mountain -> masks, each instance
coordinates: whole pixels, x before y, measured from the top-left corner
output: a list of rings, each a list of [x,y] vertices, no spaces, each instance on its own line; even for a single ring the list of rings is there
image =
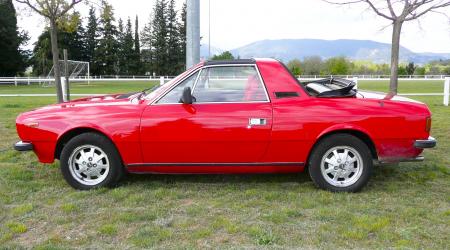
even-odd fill
[[[236,57],[244,58],[259,57],[265,57],[276,58],[286,62],[293,59],[302,59],[308,56],[320,56],[325,59],[330,57],[341,56],[345,56],[354,60],[370,60],[377,63],[390,63],[390,55],[391,45],[386,43],[377,42],[369,40],[355,40],[347,39],[333,40],[311,39],[281,39],[279,40],[265,40],[259,41],[231,50],[231,53]],[[401,46],[400,51],[400,62],[414,62],[420,64],[426,63],[432,60],[446,59],[450,59],[450,53],[416,53],[406,48]]]
[[[209,45],[207,44],[201,44],[200,49],[200,57],[203,59],[208,59],[209,57]],[[216,47],[212,46],[211,47],[211,57],[215,55],[217,55],[223,53],[224,51]]]

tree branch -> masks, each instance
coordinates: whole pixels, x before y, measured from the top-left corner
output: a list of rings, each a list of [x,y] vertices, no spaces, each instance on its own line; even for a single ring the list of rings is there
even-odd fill
[[[372,0],[356,0],[341,2],[335,2],[327,0],[321,0],[323,1],[332,4],[341,5],[345,5],[359,3],[367,3],[374,12],[378,15],[387,19],[394,21],[396,17],[397,16],[389,16],[380,11],[372,2]]]
[[[49,16],[42,11],[38,9],[29,2],[29,0],[16,0],[16,2],[21,3],[26,5],[34,11],[43,16],[49,18]]]
[[[392,17],[395,17],[393,18],[397,17],[392,6],[391,0],[387,0],[388,7]]]
[[[404,19],[406,20],[404,21],[408,21],[416,19],[427,13],[431,11],[439,8],[443,8],[449,6],[450,6],[450,1],[449,1],[442,3],[430,6],[430,7],[426,9],[421,12],[417,13],[413,13],[411,12],[415,10],[419,7],[423,5],[418,6],[409,13],[407,14],[412,16]],[[425,1],[425,0],[423,2],[429,3],[432,1]]]
[[[65,14],[72,8],[73,8],[73,6],[83,1],[81,0],[72,0],[71,4],[64,9],[63,10],[59,15],[59,17],[64,15]]]

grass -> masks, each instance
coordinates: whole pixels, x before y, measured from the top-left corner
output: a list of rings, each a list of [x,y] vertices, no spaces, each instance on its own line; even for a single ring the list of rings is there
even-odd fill
[[[18,113],[54,102],[55,97],[36,97],[30,98],[0,97],[0,246],[8,248],[35,248],[39,249],[58,248],[363,248],[412,248],[447,249],[450,243],[450,108],[442,106],[442,97],[413,97],[427,103],[433,113],[433,135],[438,139],[438,147],[425,152],[426,161],[419,163],[407,163],[377,167],[369,184],[361,193],[354,194],[330,193],[316,189],[306,174],[264,175],[130,175],[116,189],[101,189],[83,192],[72,189],[63,180],[57,163],[49,165],[40,164],[33,153],[21,153],[11,150],[12,145],[17,139],[14,121]],[[78,90],[87,93],[112,93],[143,89],[145,84],[132,83],[120,85],[80,86]],[[423,92],[439,92],[432,82],[423,82],[419,85],[400,86],[400,91]],[[387,84],[363,83],[359,86],[370,89],[387,91]],[[41,91],[41,88],[20,86],[22,92]],[[2,87],[0,93],[18,91],[14,86]]]

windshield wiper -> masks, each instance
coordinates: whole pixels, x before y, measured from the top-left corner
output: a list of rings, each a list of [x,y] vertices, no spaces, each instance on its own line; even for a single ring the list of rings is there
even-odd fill
[[[161,86],[159,85],[155,85],[155,86],[144,89],[141,91],[140,92],[138,96],[139,99],[144,96],[145,96],[148,91],[152,92]]]

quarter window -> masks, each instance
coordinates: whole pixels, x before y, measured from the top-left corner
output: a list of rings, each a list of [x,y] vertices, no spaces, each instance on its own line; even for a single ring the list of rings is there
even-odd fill
[[[198,72],[189,77],[179,84],[158,101],[158,103],[179,103],[184,89],[185,87],[189,87],[193,88],[193,86],[198,74]]]
[[[244,102],[267,101],[266,93],[255,67],[253,66],[218,66],[214,67],[204,68],[201,72],[193,93],[197,103],[206,102]]]

